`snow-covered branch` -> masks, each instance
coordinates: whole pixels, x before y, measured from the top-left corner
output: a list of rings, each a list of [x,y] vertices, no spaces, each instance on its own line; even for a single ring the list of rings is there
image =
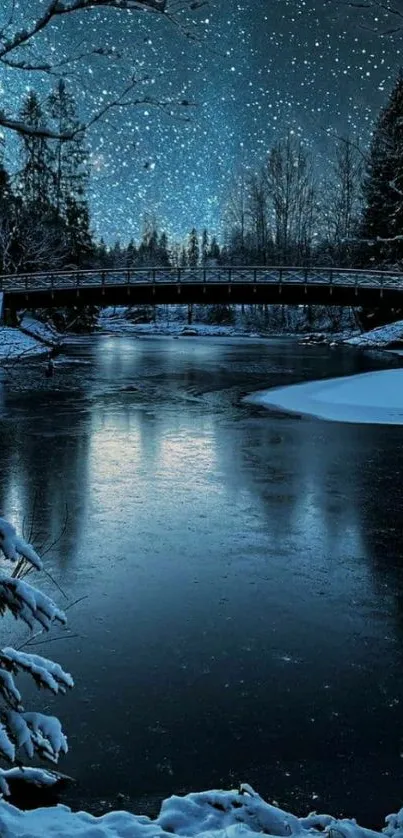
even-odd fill
[[[39,687],[47,688],[55,694],[62,693],[66,693],[67,689],[73,687],[74,683],[71,675],[63,671],[58,663],[35,654],[30,654],[19,650],[15,650],[8,646],[0,651],[0,665],[16,675],[20,669],[31,675]],[[3,669],[3,674],[10,674]],[[0,670],[0,677],[2,673],[2,670]]]
[[[65,693],[75,685],[72,678],[58,663],[38,655],[7,647],[0,650],[0,756],[11,764],[15,762],[19,752],[31,759],[37,756],[57,764],[60,754],[67,753],[67,742],[59,720],[55,717],[25,710],[22,701],[22,696],[15,683],[15,677],[20,671],[30,675],[39,688],[50,690],[53,694]],[[32,629],[37,622],[43,630],[49,630],[54,622],[66,623],[66,616],[51,599],[36,588],[2,570],[0,576],[0,616],[9,610],[16,619],[21,619]],[[31,545],[18,535],[14,527],[4,519],[0,517],[0,548],[6,560],[14,563],[22,560],[35,569],[42,569],[41,559]],[[7,779],[22,779],[41,785],[51,785],[59,780],[59,775],[39,769],[20,769],[0,770],[0,793],[9,794]]]
[[[42,570],[42,561],[32,546],[25,541],[22,537],[18,535],[14,527],[8,522],[4,518],[0,518],[0,549],[8,561],[17,562],[20,558],[24,558],[34,567],[38,570]]]
[[[21,579],[16,579],[0,571],[0,616],[9,610],[16,619],[21,619],[32,630],[37,622],[42,628],[48,631],[54,621],[66,625],[66,618],[64,614],[49,597]]]

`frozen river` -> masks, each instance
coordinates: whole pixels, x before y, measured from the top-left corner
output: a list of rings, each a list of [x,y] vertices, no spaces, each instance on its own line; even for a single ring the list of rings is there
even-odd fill
[[[76,678],[76,690],[57,701],[32,691],[32,705],[42,702],[63,718],[71,749],[61,768],[79,781],[64,799],[97,812],[121,792],[120,806],[152,812],[169,793],[251,783],[262,795],[301,815],[313,809],[356,816],[363,825],[381,825],[384,815],[403,805],[403,456],[402,427],[330,423],[273,412],[243,402],[241,397],[263,388],[381,368],[398,362],[345,349],[300,346],[292,340],[158,339],[105,335],[71,342],[59,361],[54,379],[46,379],[41,365],[14,368],[4,378],[0,406],[0,486],[2,515],[28,530],[33,515],[35,546],[57,540],[47,556],[49,568],[71,602],[86,596],[69,611],[71,636],[35,650],[56,657]],[[44,586],[64,605],[63,596],[45,578]]]

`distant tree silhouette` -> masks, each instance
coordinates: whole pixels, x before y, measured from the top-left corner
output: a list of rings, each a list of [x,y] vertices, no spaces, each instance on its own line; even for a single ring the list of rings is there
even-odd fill
[[[197,231],[194,227],[189,234],[189,239],[187,252],[188,258],[188,263],[189,267],[193,268],[198,266],[200,253],[199,243],[198,238]]]
[[[375,127],[363,185],[365,204],[360,234],[361,239],[369,243],[365,252],[366,262],[381,264],[400,264],[403,258],[403,73],[400,72],[386,107],[382,110]]]

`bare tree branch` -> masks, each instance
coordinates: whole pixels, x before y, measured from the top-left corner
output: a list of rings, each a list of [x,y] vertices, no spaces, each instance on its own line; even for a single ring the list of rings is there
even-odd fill
[[[355,0],[347,0],[346,5],[360,11],[365,10],[369,10],[377,13],[381,12],[385,19],[391,17],[396,18],[398,22],[392,26],[382,30],[381,31],[378,20],[376,26],[365,26],[361,27],[373,32],[376,32],[379,37],[390,37],[403,31],[403,11],[392,5],[388,2],[383,2],[383,0],[367,0],[367,2],[355,2]]]
[[[156,13],[165,13],[167,8],[167,0],[67,0],[63,2],[59,0],[51,0],[43,14],[25,29],[18,31],[0,46],[0,58],[9,54],[29,41],[41,32],[56,18],[75,12],[104,7],[114,8],[120,11],[152,11]]]
[[[43,13],[24,28],[7,35],[14,22],[15,0],[12,0],[11,10],[7,21],[0,32],[0,63],[10,69],[18,71],[37,71],[49,74],[61,74],[67,67],[78,63],[90,56],[105,56],[109,58],[119,58],[119,51],[113,48],[97,47],[74,54],[55,62],[48,60],[38,60],[27,58],[27,53],[20,53],[36,43],[37,37],[46,30],[58,19],[64,16],[101,8],[115,9],[119,13],[150,12],[165,17],[180,28],[186,37],[193,38],[193,34],[183,28],[176,14],[186,8],[194,12],[206,4],[206,0],[185,0],[181,8],[176,0],[49,0]],[[0,109],[0,126],[21,135],[41,137],[47,139],[69,140],[97,122],[111,109],[133,105],[148,104],[168,111],[170,103],[146,97],[129,101],[127,97],[137,82],[132,78],[129,84],[119,95],[112,99],[92,117],[73,131],[61,133],[45,125],[33,126],[27,124],[15,115]],[[191,103],[183,101],[175,104],[188,107]]]

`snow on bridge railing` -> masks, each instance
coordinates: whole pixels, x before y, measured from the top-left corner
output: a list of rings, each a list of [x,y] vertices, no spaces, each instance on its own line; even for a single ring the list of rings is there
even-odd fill
[[[387,271],[330,267],[246,266],[205,266],[189,268],[157,267],[136,268],[47,271],[0,276],[0,291],[26,294],[40,291],[136,285],[188,283],[193,284],[215,283],[274,284],[336,285],[345,287],[390,288],[403,290],[403,274],[395,271]]]

